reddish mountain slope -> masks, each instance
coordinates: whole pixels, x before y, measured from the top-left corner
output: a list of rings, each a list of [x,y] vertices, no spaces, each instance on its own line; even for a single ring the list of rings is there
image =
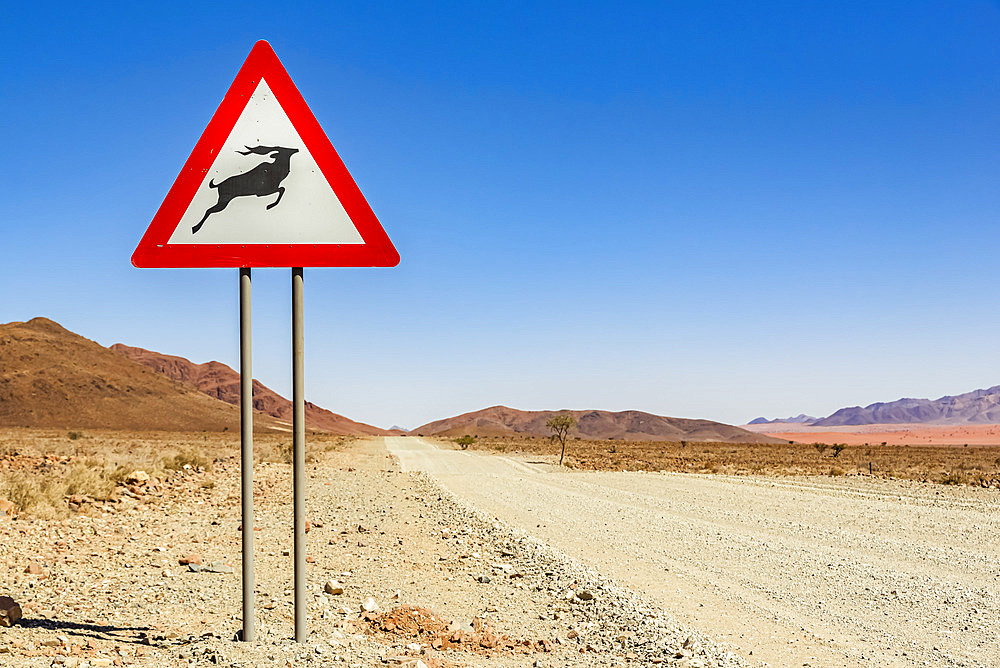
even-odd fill
[[[240,378],[237,372],[225,364],[214,361],[198,364],[181,357],[168,355],[118,343],[111,346],[112,350],[146,367],[194,387],[206,394],[229,404],[239,405]],[[356,435],[385,435],[391,432],[367,424],[356,422],[306,401],[305,414],[307,428],[327,431],[335,434]],[[290,424],[292,420],[292,403],[255,379],[253,385],[253,408]]]
[[[239,411],[234,407],[198,392],[193,387],[152,371],[94,342],[67,330],[47,318],[36,318],[26,322],[14,322],[0,325],[0,426],[151,430],[218,431],[239,429]],[[276,424],[272,418],[264,416],[260,428]]]
[[[523,411],[501,406],[486,409],[432,422],[412,430],[410,434],[457,436],[467,434],[485,436],[516,435],[549,436],[551,431],[544,424],[553,415],[568,413],[575,417],[578,426],[569,435],[589,439],[607,439],[657,441],[705,441],[775,443],[788,442],[732,426],[706,420],[665,417],[638,411],[613,412],[596,410]]]

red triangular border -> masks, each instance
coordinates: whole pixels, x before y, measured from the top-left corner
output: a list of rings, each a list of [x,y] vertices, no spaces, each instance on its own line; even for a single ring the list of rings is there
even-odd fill
[[[131,257],[135,267],[279,267],[396,266],[399,261],[399,255],[349,172],[269,44],[262,40],[254,46]],[[203,180],[262,78],[267,84],[298,133],[362,237],[364,244],[167,244]]]

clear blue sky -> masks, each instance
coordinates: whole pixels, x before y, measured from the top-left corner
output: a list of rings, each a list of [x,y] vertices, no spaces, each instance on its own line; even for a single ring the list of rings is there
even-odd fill
[[[403,258],[395,269],[318,269],[306,271],[307,396],[310,400],[361,421],[407,426],[499,403],[521,408],[628,408],[741,423],[758,415],[827,414],[842,406],[913,396],[935,397],[1000,383],[1000,302],[995,289],[1000,242],[1000,8],[995,2],[473,3],[7,3],[0,28],[0,126],[5,129],[0,192],[0,322],[46,316],[106,346],[118,341],[203,361],[237,362],[236,270],[134,270],[129,256],[256,39],[269,40],[368,198]],[[288,271],[255,271],[255,376],[282,393],[290,389]]]

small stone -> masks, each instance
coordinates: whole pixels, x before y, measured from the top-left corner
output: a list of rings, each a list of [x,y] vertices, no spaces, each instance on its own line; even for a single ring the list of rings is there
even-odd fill
[[[187,565],[191,564],[202,565],[202,558],[199,554],[195,553],[190,553],[185,556],[181,557],[178,561],[180,565]]]
[[[32,575],[40,575],[44,573],[44,571],[41,566],[36,562],[30,562],[27,566],[24,571],[24,573]]]
[[[196,572],[219,573],[230,574],[235,572],[235,569],[231,566],[222,562],[213,562],[207,565],[195,564],[188,564],[188,570],[191,572]]]
[[[593,594],[588,590],[581,590],[583,591],[577,592],[576,596],[579,600],[588,601],[594,598]]]
[[[0,520],[12,519],[18,516],[17,507],[11,502],[4,498],[0,498]]]
[[[335,595],[342,595],[344,591],[342,584],[335,580],[330,580],[325,584],[324,589],[328,594]]]
[[[450,530],[449,529],[445,529],[441,531],[441,538],[444,539],[450,539],[452,538],[452,534]]]
[[[41,641],[40,644],[45,647],[58,647],[62,645],[61,641],[55,638],[49,638]]]
[[[305,520],[304,529],[305,533],[309,533],[312,527],[312,523],[308,520]]]
[[[374,598],[372,597],[367,597],[362,605],[362,610],[365,612],[372,612],[377,611],[379,607]]]
[[[139,486],[145,485],[151,479],[148,473],[142,470],[136,470],[129,474],[125,479],[126,484],[129,484]]]
[[[480,583],[487,584],[491,583],[491,579],[489,576],[485,575],[480,575],[475,579]]]
[[[22,610],[19,604],[14,601],[11,597],[5,596],[0,596],[0,627],[8,627],[12,626],[22,618]]]

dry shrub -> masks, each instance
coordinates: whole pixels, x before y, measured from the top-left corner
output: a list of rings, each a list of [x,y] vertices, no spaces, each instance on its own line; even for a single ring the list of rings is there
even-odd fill
[[[69,495],[75,494],[88,496],[100,500],[105,500],[111,497],[119,481],[114,471],[104,467],[91,466],[75,462],[70,469],[64,480],[66,487],[64,494]]]
[[[830,476],[846,476],[846,470],[838,466],[832,466],[827,474]]]
[[[20,509],[22,516],[36,517],[42,519],[54,519],[68,515],[68,508],[63,501],[65,494],[65,484],[48,475],[40,475],[24,470],[9,473],[0,484],[0,495],[10,501]]]
[[[958,471],[952,471],[942,477],[940,481],[942,484],[949,485],[960,485],[967,484],[968,480],[966,475]]]
[[[187,466],[195,470],[202,468],[207,471],[211,470],[213,464],[212,460],[196,451],[190,450],[185,450],[175,454],[171,457],[165,457],[162,464],[165,469],[176,471],[182,470]]]

